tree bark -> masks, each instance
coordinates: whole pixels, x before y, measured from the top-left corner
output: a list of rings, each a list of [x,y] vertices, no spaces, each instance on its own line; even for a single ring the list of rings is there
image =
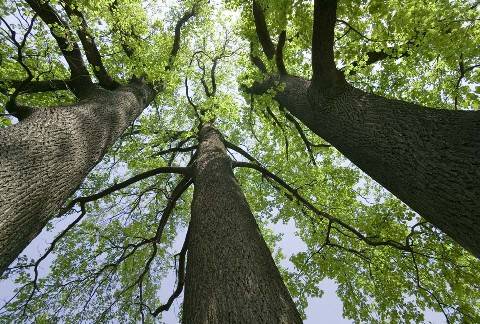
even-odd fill
[[[277,93],[276,100],[301,121],[312,131],[329,142],[367,174],[430,222],[444,232],[477,257],[480,257],[480,112],[468,111],[455,111],[429,108],[402,101],[388,99],[361,91],[346,84],[341,88],[323,90],[311,88],[309,81],[297,77],[287,76],[280,80],[286,84],[285,90]],[[271,86],[271,81],[252,89],[258,93]]]
[[[147,85],[137,81],[113,91],[97,88],[89,97],[72,106],[38,109],[20,123],[0,130],[0,273],[3,273],[8,266],[39,233],[50,218],[54,216],[66,199],[72,195],[90,171],[102,158],[108,149],[124,131],[138,116],[153,98],[155,92]]]
[[[198,155],[194,171],[194,194],[192,205],[183,314],[183,323],[195,324],[200,323],[302,323],[301,319],[260,232],[246,200],[232,172],[231,161],[228,156],[220,134],[213,127],[206,125],[200,130]]]

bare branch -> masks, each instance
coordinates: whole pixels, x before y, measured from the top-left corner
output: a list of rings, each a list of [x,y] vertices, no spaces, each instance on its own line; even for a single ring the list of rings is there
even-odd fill
[[[86,213],[85,205],[84,201],[80,203],[81,212],[79,216],[71,223],[58,235],[55,238],[52,242],[49,247],[43,255],[38,259],[36,261],[34,265],[34,277],[31,283],[33,287],[29,295],[24,304],[23,311],[23,317],[26,313],[27,307],[34,295],[38,288],[38,268],[40,264],[54,249],[58,241],[62,239],[66,234],[82,220]]]

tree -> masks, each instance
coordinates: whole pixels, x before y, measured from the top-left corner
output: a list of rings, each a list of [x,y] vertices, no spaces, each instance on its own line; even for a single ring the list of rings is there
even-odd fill
[[[283,323],[301,323],[301,319],[277,269],[267,246],[262,238],[255,220],[236,180],[233,175],[231,162],[220,134],[208,123],[200,128],[198,153],[194,165],[194,183],[195,187],[193,195],[191,219],[188,231],[188,260],[185,283],[185,296],[183,308],[183,323],[223,323],[230,322],[247,323],[260,322]]]
[[[3,93],[9,97],[6,107],[9,114],[19,119],[20,123],[0,131],[0,146],[1,174],[0,201],[2,220],[0,227],[0,274],[14,260],[79,186],[93,167],[101,160],[107,150],[150,103],[163,87],[163,80],[157,80],[157,85],[145,80],[144,75],[127,77],[124,86],[119,75],[114,79],[109,75],[102,61],[102,57],[84,16],[78,9],[76,4],[69,1],[62,3],[72,26],[68,25],[51,5],[37,0],[28,0],[29,9],[20,4],[16,4],[19,14],[20,28],[27,28],[22,39],[18,39],[15,25],[2,18],[4,39],[14,45],[4,49],[8,57],[4,71],[26,79],[2,80]],[[46,62],[29,59],[42,52],[42,48],[29,49],[27,39],[34,31],[34,24],[38,18],[47,24],[68,66],[70,74],[67,80],[47,79],[55,72],[34,69]],[[33,108],[16,104],[17,97],[23,94],[53,91],[70,90],[79,101],[71,105],[60,105],[54,108]],[[180,46],[180,29],[194,13],[193,8],[177,22],[172,48],[165,69],[170,70]],[[75,29],[98,84],[93,83],[90,73],[84,63],[81,50],[71,33]],[[135,49],[121,42],[128,57],[135,59]],[[111,16],[121,16],[129,13],[119,12],[115,4],[110,4]],[[38,27],[36,36],[41,38],[42,27]],[[27,21],[30,10],[35,14]],[[139,21],[131,20],[129,28]],[[65,70],[57,73],[65,76]],[[50,65],[49,69],[60,68]],[[24,27],[23,22],[29,23]]]
[[[282,93],[282,83],[264,96],[244,98],[238,89],[238,78],[248,86],[263,76],[248,62],[276,71],[277,61],[259,60],[259,43],[249,45],[243,36],[257,37],[250,5],[238,19],[238,13],[213,2],[202,6],[203,14],[195,17],[195,26],[186,33],[175,74],[164,78],[166,90],[119,139],[62,210],[60,217],[71,222],[65,229],[60,229],[40,258],[21,257],[4,275],[18,284],[15,296],[2,307],[1,321],[39,321],[100,322],[108,320],[154,322],[180,295],[185,285],[183,322],[196,322],[195,315],[203,318],[217,314],[217,322],[224,322],[231,316],[245,319],[264,315],[265,321],[299,322],[297,310],[302,316],[309,297],[321,295],[317,284],[328,276],[339,284],[338,293],[344,303],[344,315],[358,322],[423,322],[423,310],[430,308],[443,313],[448,322],[479,322],[479,261],[371,180],[332,147],[310,132],[282,106],[278,107],[272,97]],[[285,268],[283,255],[275,245],[282,239],[269,228],[276,222],[294,222],[306,249],[291,256],[289,266]],[[285,40],[284,68],[301,75],[303,55],[296,55],[298,37],[289,31],[278,38]],[[306,3],[296,3],[295,14],[305,14],[294,19],[307,25],[300,31],[307,35],[313,7]],[[289,10],[290,2],[271,2],[269,28],[283,18],[283,9]],[[162,301],[158,293],[169,270],[177,277],[171,297]],[[148,26],[155,28],[170,10],[160,6],[157,13],[143,16]],[[360,68],[354,70],[354,77],[362,81],[368,74]],[[101,22],[106,19],[100,10],[92,10],[91,15]],[[41,268],[53,254],[54,258],[47,274]],[[151,64],[140,71],[155,72]],[[185,236],[180,248],[174,241]],[[382,89],[383,93],[391,95],[390,89]],[[274,256],[274,263],[265,242]],[[146,76],[152,82],[157,78]]]
[[[350,3],[343,2],[343,10],[337,16],[337,1],[316,0],[314,6],[313,28],[311,49],[312,57],[312,79],[288,74],[283,61],[283,54],[287,28],[291,34],[297,32],[296,21],[272,22],[282,28],[276,48],[270,37],[263,7],[258,1],[253,1],[252,9],[257,40],[265,58],[276,61],[276,71],[267,71],[260,58],[254,58],[265,78],[249,89],[250,93],[261,94],[282,84],[284,88],[274,95],[280,106],[304,123],[309,129],[329,142],[365,172],[430,222],[443,231],[476,256],[480,258],[480,241],[477,234],[480,230],[480,190],[479,179],[480,143],[479,139],[480,113],[476,111],[463,111],[427,108],[410,102],[391,99],[366,91],[345,80],[345,72],[336,68],[334,47],[341,52],[343,43],[335,44],[335,26],[338,22],[348,26],[345,34],[352,30],[363,38],[369,40],[381,38],[385,32],[394,34],[395,22],[386,27],[374,28],[367,36],[350,25],[358,18],[350,15]],[[412,26],[413,39],[406,41],[407,48],[391,49],[381,43],[379,47],[367,52],[360,63],[367,65],[390,59],[412,56],[418,59],[432,37],[451,37],[456,24],[449,25],[444,21],[449,19],[447,10],[464,10],[459,21],[474,23],[469,16],[475,13],[477,5],[442,3],[440,9],[445,17],[430,18],[420,23],[414,19],[416,25]],[[478,62],[478,50],[472,52],[467,43],[459,52],[454,52],[456,61],[459,56],[460,76],[457,83],[457,89],[466,74],[472,72],[479,64],[465,65],[464,50],[468,57],[468,61]],[[386,12],[382,13],[377,2],[373,1],[369,5],[370,15],[379,17],[392,15]],[[406,19],[434,4],[425,3],[422,7],[408,9]],[[448,53],[439,53],[442,59],[451,60]],[[356,67],[359,62],[345,62]],[[296,11],[293,6],[284,11]],[[470,35],[474,45],[476,36]],[[459,98],[455,97],[455,110]]]

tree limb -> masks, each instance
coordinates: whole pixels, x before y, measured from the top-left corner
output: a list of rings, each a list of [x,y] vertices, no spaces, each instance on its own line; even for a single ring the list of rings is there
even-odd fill
[[[155,311],[151,312],[151,315],[155,317],[160,313],[164,311],[168,311],[172,304],[175,299],[178,298],[181,293],[182,292],[185,280],[185,265],[186,253],[188,249],[188,243],[189,239],[190,227],[187,229],[187,233],[183,245],[179,254],[179,266],[178,264],[179,269],[177,275],[177,286],[175,290],[169,298],[166,304],[162,305],[155,309]]]
[[[22,85],[23,81],[19,80],[0,80],[0,92],[5,93],[11,88],[20,89],[19,92],[22,93],[36,93],[53,91],[62,90],[69,90],[70,88],[69,83],[71,82],[68,80],[60,80],[49,80],[35,81],[31,81],[24,85]]]
[[[261,59],[253,54],[253,45],[254,44],[250,43],[250,59],[253,64],[263,73],[267,73],[267,69],[265,65]]]
[[[15,47],[16,47],[17,53],[16,61],[20,64],[27,74],[27,78],[19,83],[12,94],[9,93],[8,89],[0,89],[0,91],[5,95],[10,97],[5,107],[8,113],[17,118],[21,120],[29,116],[33,110],[29,107],[21,106],[16,104],[16,99],[26,85],[30,83],[33,78],[33,74],[29,67],[24,61],[24,55],[23,50],[26,44],[27,39],[31,32],[35,21],[37,17],[36,13],[31,20],[23,37],[20,43],[16,38],[16,32],[3,17],[0,17],[1,22],[3,22],[8,30],[10,40]]]
[[[285,66],[283,53],[283,49],[285,45],[286,39],[286,32],[284,29],[280,34],[276,49],[276,54],[275,56],[277,69],[279,74],[282,75],[286,75],[288,74]]]
[[[88,32],[88,26],[86,20],[84,16],[79,10],[74,7],[70,5],[68,0],[65,0],[65,10],[70,19],[73,17],[76,17],[80,19],[80,28],[76,30],[78,36],[81,42],[86,54],[87,60],[93,69],[94,74],[99,81],[100,85],[106,89],[113,90],[117,88],[119,84],[113,80],[106,70],[104,64],[103,64],[101,55],[98,49],[94,39]]]
[[[48,3],[43,3],[39,0],[26,0],[34,12],[38,14],[43,21],[48,25],[51,33],[58,45],[70,69],[73,92],[80,97],[84,97],[89,90],[89,86],[92,86],[93,84],[88,71],[84,63],[80,49],[77,43],[69,40],[59,34],[55,27],[69,30],[67,24],[62,20]]]
[[[271,40],[270,36],[266,22],[265,15],[263,9],[259,3],[255,0],[253,0],[252,5],[252,9],[257,36],[264,52],[268,59],[272,59],[275,54],[275,46]]]
[[[88,196],[80,197],[74,199],[68,203],[66,207],[62,209],[62,210],[57,217],[61,216],[71,209],[74,205],[78,203],[82,204],[100,199],[113,192],[117,191],[137,182],[143,180],[152,176],[164,173],[177,173],[189,176],[191,173],[191,167],[160,167],[139,174],[117,184],[115,184],[97,193]]]
[[[335,223],[346,229],[356,236],[359,239],[369,245],[374,246],[389,246],[403,251],[410,252],[412,251],[411,246],[407,246],[393,240],[377,241],[367,236],[366,236],[356,229],[338,218],[331,215],[318,209],[311,203],[298,193],[298,191],[292,187],[282,179],[259,164],[247,162],[233,162],[233,167],[244,167],[254,169],[260,172],[265,176],[273,180],[288,191],[291,196],[286,196],[292,200],[296,200],[301,203],[308,209],[315,214],[330,221],[330,222]]]
[[[334,32],[336,20],[336,14],[337,0],[314,0],[314,7],[313,29],[312,46],[312,68],[313,72],[312,81],[313,84],[322,88],[330,87],[335,85],[338,77],[338,73],[335,66],[334,57]]]
[[[173,67],[174,60],[180,49],[181,35],[181,31],[182,27],[186,24],[188,20],[196,14],[196,4],[192,9],[184,14],[177,22],[175,26],[174,37],[174,39],[167,66],[166,65],[166,70],[171,70]]]

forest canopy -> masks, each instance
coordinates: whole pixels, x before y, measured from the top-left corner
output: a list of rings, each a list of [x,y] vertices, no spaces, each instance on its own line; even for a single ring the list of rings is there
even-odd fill
[[[302,96],[288,89],[295,82],[312,82],[324,96],[309,103],[328,106],[328,99],[344,90],[336,85],[345,81],[355,104],[381,97],[387,110],[401,102],[433,115],[437,110],[475,114],[480,106],[479,1],[389,1],[363,0],[315,1],[315,5],[326,10],[314,10],[314,1],[272,0],[239,1],[73,0],[0,0],[0,136],[7,138],[0,148],[8,152],[9,130],[30,127],[21,149],[30,155],[47,142],[35,136],[51,128],[49,140],[65,121],[86,124],[78,128],[91,137],[71,137],[84,145],[79,152],[62,142],[60,147],[75,160],[97,142],[104,145],[80,166],[88,176],[78,175],[80,186],[72,184],[51,210],[28,237],[27,244],[42,230],[51,239],[39,256],[21,255],[4,271],[0,285],[15,284],[15,293],[0,306],[0,322],[156,322],[182,292],[191,233],[188,229],[194,206],[198,163],[203,127],[213,124],[224,144],[235,176],[299,313],[303,316],[310,298],[323,296],[319,284],[329,278],[337,284],[344,317],[358,323],[422,323],[426,309],[441,313],[447,323],[480,323],[480,262],[473,243],[459,240],[409,207],[411,200],[403,202],[378,183],[391,183],[367,176],[360,157],[360,167],[344,156],[361,133],[338,127],[339,133],[323,138],[303,112],[287,106]],[[304,250],[287,258],[279,247],[283,234],[274,231],[275,224],[294,226],[296,237],[304,243]],[[66,115],[40,125],[33,118],[84,107],[91,109],[84,115]],[[134,98],[144,106],[119,117],[108,111]],[[172,296],[164,301],[158,293],[172,273],[176,278]],[[325,37],[314,33],[315,18],[333,31]],[[124,126],[93,133],[97,111],[99,123]],[[407,160],[416,147],[406,145],[394,159]],[[472,187],[463,188],[466,197],[479,191],[478,179],[471,178]],[[68,160],[62,172],[73,173],[77,166]],[[315,47],[317,37],[331,48],[323,50]],[[5,191],[0,210],[11,204]],[[318,73],[333,76],[327,83]],[[431,130],[412,129],[422,136]],[[333,9],[333,16],[316,16]],[[392,136],[405,136],[392,127]],[[48,183],[57,192],[64,187]],[[373,97],[352,97],[359,92]],[[41,163],[36,156],[27,163]],[[480,138],[478,128],[470,132]],[[345,116],[356,111],[344,109]],[[412,171],[411,177],[424,178]]]

